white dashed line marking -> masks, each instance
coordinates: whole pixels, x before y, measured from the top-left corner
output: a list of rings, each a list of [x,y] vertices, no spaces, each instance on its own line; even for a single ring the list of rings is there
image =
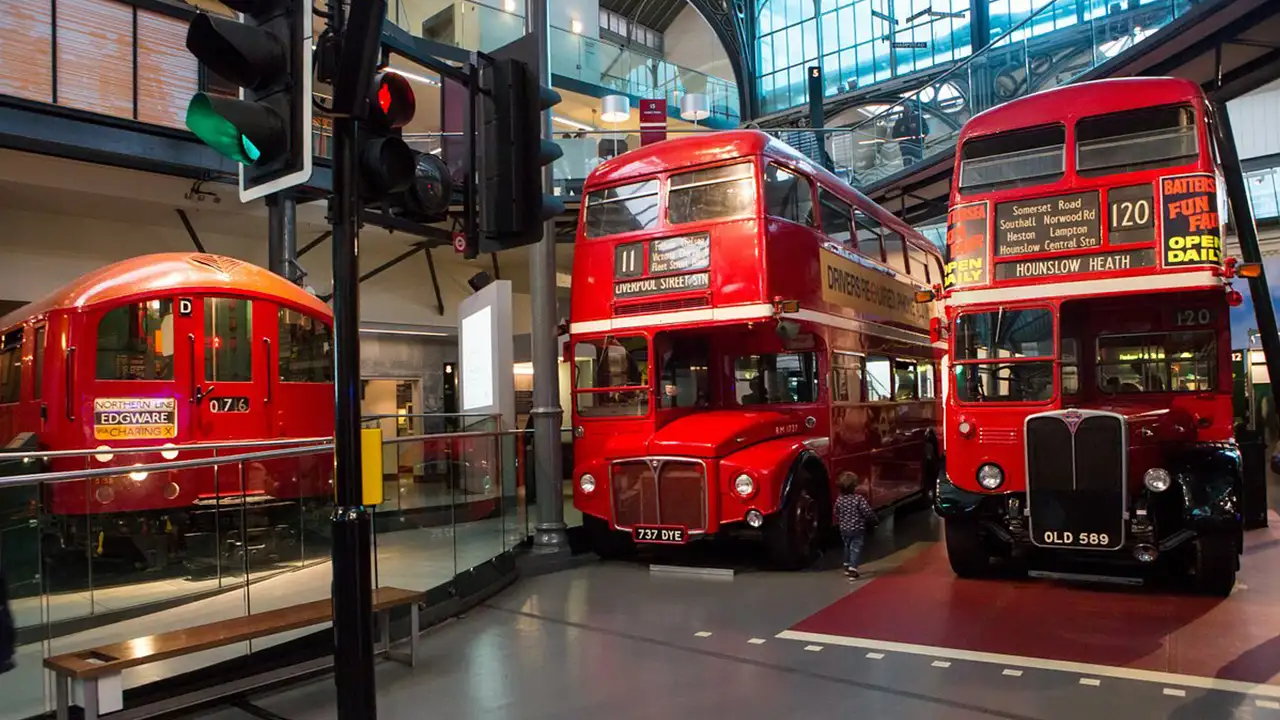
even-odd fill
[[[1101,682],[1099,679],[1093,678],[1079,678],[1079,685],[1095,686],[1094,687],[1100,686]]]
[[[885,653],[873,652],[868,652],[865,657],[869,659],[879,660],[885,657]]]
[[[804,650],[812,652],[818,652],[822,650],[824,646],[816,645],[805,645]]]
[[[696,637],[704,638],[712,636],[712,633],[707,631],[700,631],[695,633]]]
[[[1255,702],[1256,706],[1260,708],[1280,710],[1280,702],[1270,700],[1256,699]]]
[[[1163,694],[1165,695],[1177,697],[1185,697],[1187,692],[1183,689],[1175,688],[1167,688],[1167,687],[1163,689]]]
[[[933,667],[944,668],[950,667],[951,663],[947,661],[938,660],[931,663]]]
[[[759,645],[766,643],[766,639],[760,638],[752,638],[748,640],[748,644]]]
[[[1023,670],[1005,668],[1001,673],[1006,676],[1017,677],[1021,677],[1023,674]]]

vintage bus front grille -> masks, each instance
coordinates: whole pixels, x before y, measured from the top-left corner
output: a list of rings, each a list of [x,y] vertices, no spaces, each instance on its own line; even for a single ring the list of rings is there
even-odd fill
[[[630,529],[637,525],[665,525],[686,527],[690,532],[706,530],[706,472],[702,463],[688,460],[660,458],[644,458],[616,462],[612,465],[611,484],[615,524],[621,529]]]
[[[1123,418],[1113,413],[1067,410],[1036,415],[1027,419],[1025,433],[1028,501],[1032,539],[1035,544],[1043,547],[1091,549],[1117,549],[1123,544],[1126,485],[1126,430]]]

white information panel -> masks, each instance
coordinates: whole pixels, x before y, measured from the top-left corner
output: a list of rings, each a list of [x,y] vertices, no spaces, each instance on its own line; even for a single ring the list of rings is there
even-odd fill
[[[499,280],[492,283],[459,304],[459,361],[461,393],[461,411],[468,414],[501,414],[503,429],[513,429],[515,421],[515,402],[513,360],[512,295],[510,281]]]

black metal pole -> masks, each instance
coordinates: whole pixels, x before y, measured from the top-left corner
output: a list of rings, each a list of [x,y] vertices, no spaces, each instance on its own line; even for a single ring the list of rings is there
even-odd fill
[[[268,270],[292,281],[296,279],[295,265],[297,257],[296,236],[296,203],[292,197],[284,193],[273,193],[266,198],[268,208],[269,244]]]
[[[333,194],[330,201],[332,244],[335,387],[335,438],[334,442],[336,503],[332,516],[332,545],[334,657],[338,720],[377,720],[374,676],[371,545],[371,520],[369,510],[364,506],[361,480],[360,407],[359,290],[356,120],[349,115],[333,117]],[[329,0],[333,30],[342,36],[345,23],[341,0]]]

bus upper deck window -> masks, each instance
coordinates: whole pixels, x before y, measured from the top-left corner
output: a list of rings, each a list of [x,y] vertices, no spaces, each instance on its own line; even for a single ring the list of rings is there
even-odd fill
[[[844,245],[850,245],[852,237],[852,213],[850,205],[825,189],[820,189],[819,193],[821,229],[824,234],[834,242]]]
[[[98,324],[96,359],[96,378],[100,380],[173,380],[173,322],[172,299],[154,299],[113,308],[104,314]]]
[[[589,193],[586,200],[586,237],[593,238],[656,227],[658,221],[659,185],[658,180],[647,180]]]
[[[1065,126],[1052,125],[973,139],[965,142],[961,152],[960,188],[967,192],[1017,187],[1051,182],[1062,177],[1065,170]]]
[[[752,162],[740,162],[733,164],[677,174],[670,177],[668,199],[668,222],[675,224],[752,214],[755,207],[754,176]]]
[[[1194,161],[1198,154],[1197,135],[1194,110],[1188,106],[1167,106],[1149,108],[1081,119],[1076,127],[1077,172],[1082,175],[1100,175],[1176,166]]]
[[[770,164],[766,169],[764,182],[765,192],[765,212],[769,216],[807,225],[813,224],[813,208],[812,185],[809,179],[778,166]]]
[[[857,252],[877,262],[884,263],[884,252],[882,244],[882,225],[876,220],[858,210],[854,214],[857,243]]]

